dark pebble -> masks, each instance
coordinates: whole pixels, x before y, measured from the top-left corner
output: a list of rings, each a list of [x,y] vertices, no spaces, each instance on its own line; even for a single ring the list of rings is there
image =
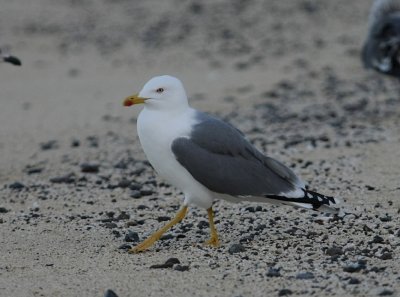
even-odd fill
[[[384,253],[380,256],[381,261],[382,260],[389,260],[393,259],[392,253],[388,252]]]
[[[66,184],[74,183],[75,181],[75,176],[72,174],[68,174],[68,175],[57,177],[52,178],[51,177],[50,182],[55,183],[68,183]]]
[[[392,217],[387,215],[383,217],[380,217],[380,220],[383,222],[387,222],[392,221]]]
[[[314,279],[315,277],[313,273],[311,272],[301,272],[303,273],[299,273],[296,275],[296,279],[306,280],[310,279]]]
[[[197,225],[198,228],[201,229],[201,230],[209,227],[209,223],[206,221],[200,221]]]
[[[249,212],[254,213],[255,212],[255,208],[253,207],[246,207],[245,210]]]
[[[130,187],[131,183],[129,180],[125,179],[124,179],[120,181],[119,180],[118,187],[123,188],[125,188]]]
[[[394,294],[394,291],[390,289],[386,288],[382,289],[378,294],[378,296],[390,296]]]
[[[142,189],[141,191],[140,189],[140,194],[143,196],[148,196],[153,194],[155,192],[149,189]]]
[[[357,272],[361,271],[361,270],[366,268],[365,264],[364,263],[356,262],[354,263],[349,263],[345,266],[343,267],[343,271],[351,273]]]
[[[118,249],[127,250],[131,249],[131,245],[126,243],[123,244],[118,247]]]
[[[139,191],[142,187],[143,186],[137,183],[131,182],[130,183],[129,188],[132,190],[137,190]]]
[[[113,290],[109,289],[105,292],[104,297],[118,297],[118,296]]]
[[[137,199],[142,197],[141,192],[138,190],[132,190],[130,194],[130,197]]]
[[[124,211],[121,211],[121,212],[117,217],[116,219],[119,221],[120,220],[126,220],[130,219],[130,215]]]
[[[375,235],[371,242],[372,243],[383,243],[384,241],[384,239],[380,236],[379,235]]]
[[[20,190],[24,188],[26,186],[20,182],[16,181],[18,182],[15,182],[9,185],[9,188],[15,190]]]
[[[167,216],[159,216],[157,219],[158,222],[160,222],[168,221],[172,218],[171,217]]]
[[[2,207],[0,207],[0,213],[7,213],[8,211],[6,208]]]
[[[247,235],[249,236],[245,236],[241,238],[240,238],[239,242],[242,243],[246,243],[250,242],[254,240],[254,235]]]
[[[343,251],[341,247],[333,246],[329,248],[324,252],[328,255],[331,256],[335,256],[342,255],[343,253]]]
[[[98,173],[99,171],[99,166],[98,164],[88,163],[84,163],[80,165],[81,169],[81,172],[86,173]]]
[[[167,234],[163,235],[160,239],[161,240],[169,240],[174,238],[175,237],[171,234]]]
[[[71,146],[72,147],[79,147],[80,145],[80,141],[76,139],[74,139],[73,141],[72,139]]]
[[[245,251],[245,247],[243,245],[239,244],[232,244],[229,248],[228,252],[231,254],[243,252]]]
[[[349,282],[349,284],[353,284],[352,285],[356,284],[360,284],[362,282],[358,279],[353,277],[350,277]]]
[[[278,294],[278,296],[287,296],[292,294],[292,291],[288,289],[281,289]]]
[[[40,148],[43,150],[47,150],[54,149],[58,148],[58,144],[56,140],[53,140],[43,143],[40,144]]]
[[[279,277],[281,276],[280,269],[281,268],[276,268],[270,267],[267,273],[266,274],[267,277]]]
[[[189,270],[189,266],[187,265],[181,265],[177,264],[179,265],[175,265],[173,269],[179,271],[184,272],[182,271],[187,271]]]
[[[118,227],[116,223],[108,222],[106,223],[105,224],[104,222],[103,227],[111,229],[116,228]]]
[[[137,242],[139,241],[139,237],[138,233],[130,230],[128,230],[128,232],[125,236],[124,240],[127,242]]]
[[[30,175],[31,174],[37,174],[42,172],[43,170],[43,168],[41,167],[32,166],[28,166],[25,170],[26,173]]]
[[[165,263],[161,264],[156,264],[149,267],[152,269],[156,269],[167,268],[171,268],[176,264],[180,264],[180,261],[176,258],[169,258]]]
[[[149,209],[149,207],[145,205],[140,205],[136,208],[139,210],[142,210]]]

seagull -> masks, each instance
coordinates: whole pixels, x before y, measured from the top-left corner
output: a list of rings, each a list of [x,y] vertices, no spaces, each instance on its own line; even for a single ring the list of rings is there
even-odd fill
[[[289,205],[331,213],[337,213],[337,209],[332,206],[338,203],[337,199],[308,190],[302,180],[290,169],[278,161],[265,155],[252,145],[238,129],[220,119],[194,109],[189,106],[186,92],[180,80],[171,76],[166,75],[155,77],[149,80],[138,94],[128,97],[124,101],[125,106],[145,104],[137,119],[137,130],[141,145],[149,161],[160,176],[184,193],[183,206],[172,220],[141,243],[129,250],[130,254],[144,251],[154,244],[165,232],[184,218],[190,205],[194,205],[207,210],[211,235],[206,244],[215,247],[220,246],[212,206],[214,200],[221,199],[233,202],[266,202]]]
[[[372,68],[382,73],[398,77],[400,77],[400,0],[376,0],[371,7],[369,19],[369,27],[367,39],[364,44],[361,57],[364,65],[367,68]]]

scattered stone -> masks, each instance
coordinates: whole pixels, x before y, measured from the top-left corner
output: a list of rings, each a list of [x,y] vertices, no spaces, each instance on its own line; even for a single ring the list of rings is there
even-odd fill
[[[20,182],[17,181],[9,185],[9,188],[15,190],[20,190],[24,188],[26,186]]]
[[[171,217],[167,216],[159,216],[157,219],[158,222],[160,222],[168,221],[172,218]]]
[[[153,190],[149,189],[141,189],[140,192],[141,196],[148,196],[153,194],[154,192]]]
[[[57,149],[58,147],[58,142],[55,140],[51,140],[47,142],[45,142],[40,144],[40,148],[44,151],[45,150]]]
[[[123,250],[127,250],[131,249],[131,245],[126,243],[125,243],[121,245],[117,248]]]
[[[0,207],[0,213],[6,213],[9,211],[4,207]]]
[[[130,230],[128,230],[128,232],[125,236],[124,240],[127,242],[137,242],[139,241],[139,237],[138,233]]]
[[[228,252],[231,254],[233,254],[243,252],[245,251],[245,247],[239,243],[235,243],[237,244],[232,244],[229,248]]]
[[[288,289],[281,289],[278,294],[278,296],[288,296],[292,294],[292,291]]]
[[[75,148],[80,146],[80,141],[76,139],[73,139],[71,142],[71,147]]]
[[[126,220],[130,219],[130,215],[124,211],[120,211],[122,212],[117,216],[116,220]]]
[[[382,260],[389,260],[393,259],[392,253],[388,252],[386,252],[382,254],[379,258]]]
[[[98,173],[99,171],[99,164],[89,163],[83,163],[79,166],[81,167],[81,172],[86,173]]]
[[[116,228],[119,226],[115,223],[111,222],[106,222],[108,223],[104,223],[103,226],[104,227],[110,229]]]
[[[162,240],[169,240],[174,238],[175,237],[171,234],[169,233],[164,235],[159,239]]]
[[[118,182],[118,187],[122,188],[126,188],[130,186],[131,182],[130,181],[126,179],[122,179],[122,180]]]
[[[174,266],[173,269],[179,271],[184,272],[182,271],[187,271],[189,270],[189,266],[187,265],[180,265],[178,264]]]
[[[345,265],[343,268],[344,271],[347,272],[351,273],[358,272],[366,268],[366,266],[364,262],[359,261],[357,262],[351,262]]]
[[[156,264],[149,267],[152,269],[158,269],[167,268],[171,268],[176,264],[180,264],[180,261],[176,258],[169,258],[165,263],[161,264]]]
[[[379,236],[380,235],[375,235],[371,242],[372,243],[383,243],[384,241],[383,237]]]
[[[326,254],[330,256],[338,256],[343,254],[343,251],[341,247],[335,246],[333,246],[329,248],[325,251],[325,255]]]
[[[37,166],[28,166],[25,168],[25,172],[30,175],[33,174],[37,174],[42,172],[43,171],[43,167]]]
[[[74,183],[76,179],[75,180],[75,175],[73,173],[62,176],[56,177],[50,179],[50,182],[55,183],[64,183],[69,184]]]
[[[104,297],[118,297],[118,296],[113,290],[109,289],[105,292]]]
[[[142,197],[141,192],[137,190],[132,190],[130,194],[130,197],[137,199]]]
[[[360,284],[361,282],[360,280],[354,277],[350,277],[349,280],[349,284],[353,285],[356,284]]]
[[[390,296],[394,294],[394,291],[392,289],[386,288],[381,289],[378,293],[378,296]]]
[[[209,228],[209,223],[206,221],[200,221],[197,225],[198,228],[202,230],[202,229]]]
[[[267,273],[266,274],[267,277],[279,277],[281,276],[280,269],[281,268],[278,268],[270,267]]]
[[[296,275],[296,279],[304,280],[313,279],[315,278],[314,274],[311,272],[301,272]]]

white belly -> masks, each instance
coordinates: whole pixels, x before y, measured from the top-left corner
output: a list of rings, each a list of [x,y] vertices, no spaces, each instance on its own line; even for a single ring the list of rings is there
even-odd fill
[[[191,175],[176,159],[171,149],[172,142],[179,137],[189,137],[191,130],[191,126],[194,122],[192,116],[194,111],[189,109],[187,113],[180,114],[175,117],[167,117],[162,113],[155,111],[144,109],[138,117],[137,126],[139,138],[144,151],[149,161],[160,176],[171,184],[184,192],[185,196],[185,202],[189,204],[195,204],[200,207],[209,208],[213,200],[213,193],[195,180]]]

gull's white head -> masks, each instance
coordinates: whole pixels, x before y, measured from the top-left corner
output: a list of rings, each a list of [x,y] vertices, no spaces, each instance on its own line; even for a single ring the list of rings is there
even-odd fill
[[[187,96],[184,87],[180,80],[174,77],[166,75],[154,77],[147,82],[139,93],[129,97],[125,99],[124,104],[126,106],[131,106],[131,105],[144,103],[146,108],[153,109],[159,109],[157,110],[166,109],[175,110],[181,108],[186,108],[188,105]]]

